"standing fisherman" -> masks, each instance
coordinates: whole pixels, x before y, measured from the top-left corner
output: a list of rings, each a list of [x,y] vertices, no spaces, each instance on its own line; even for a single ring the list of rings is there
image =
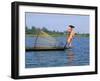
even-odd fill
[[[67,47],[72,47],[72,41],[75,35],[74,27],[75,28],[73,25],[69,25],[67,31],[67,35],[68,33],[67,38]]]

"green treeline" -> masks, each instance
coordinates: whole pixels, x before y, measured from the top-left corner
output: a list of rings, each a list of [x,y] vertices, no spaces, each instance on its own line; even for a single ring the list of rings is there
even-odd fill
[[[26,35],[32,36],[36,36],[38,34],[39,30],[39,28],[37,28],[34,26],[33,26],[30,28],[26,27],[25,31]],[[40,31],[43,31],[48,34],[52,36],[61,36],[65,34],[65,32],[61,32],[53,30],[54,31],[49,30],[45,27],[44,26],[41,30],[40,28]]]
[[[62,32],[57,31],[53,30],[54,31],[50,30],[49,30],[45,27],[41,28],[43,29],[36,28],[38,27],[33,26],[30,28],[29,29],[26,25],[25,30],[25,34],[28,36],[36,36],[38,34],[39,30],[42,31],[43,31],[48,34],[55,37],[58,36],[66,36],[67,32],[66,31]],[[89,36],[88,32],[87,34],[85,33],[79,34],[81,33],[76,33],[76,37],[77,36],[81,37],[79,36],[83,37],[89,37]]]

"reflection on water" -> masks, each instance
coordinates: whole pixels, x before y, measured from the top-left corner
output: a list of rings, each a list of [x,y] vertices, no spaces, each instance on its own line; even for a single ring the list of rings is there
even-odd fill
[[[72,50],[68,50],[67,52],[67,56],[68,62],[66,62],[70,65],[71,65],[74,59],[75,55]]]
[[[26,52],[25,55],[25,67],[27,68],[31,68],[46,67],[53,67],[68,66],[82,66],[89,65],[89,59],[90,61],[89,56],[89,38],[80,38],[80,41],[77,40],[79,39],[74,39],[73,44],[74,47],[70,49],[66,49],[65,51],[38,51]],[[30,41],[26,41],[28,42],[27,45],[28,43],[30,47],[31,43],[29,42],[33,40],[31,38]],[[63,41],[63,38],[62,39]]]

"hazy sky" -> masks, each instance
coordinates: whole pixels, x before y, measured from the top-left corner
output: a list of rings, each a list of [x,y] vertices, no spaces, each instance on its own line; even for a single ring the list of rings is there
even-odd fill
[[[75,27],[76,32],[85,33],[89,33],[89,16],[87,15],[75,15],[61,14],[55,14],[41,13],[28,13],[28,12],[24,15],[26,15],[26,25],[28,28],[32,28],[30,27],[35,26],[39,28],[45,27],[50,30],[61,31],[65,31],[66,30],[68,25],[74,25]]]

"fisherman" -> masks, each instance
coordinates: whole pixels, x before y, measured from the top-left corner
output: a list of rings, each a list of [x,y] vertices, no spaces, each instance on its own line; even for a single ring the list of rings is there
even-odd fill
[[[69,25],[67,31],[67,47],[72,47],[72,41],[75,35],[74,27],[75,28],[73,25]]]

